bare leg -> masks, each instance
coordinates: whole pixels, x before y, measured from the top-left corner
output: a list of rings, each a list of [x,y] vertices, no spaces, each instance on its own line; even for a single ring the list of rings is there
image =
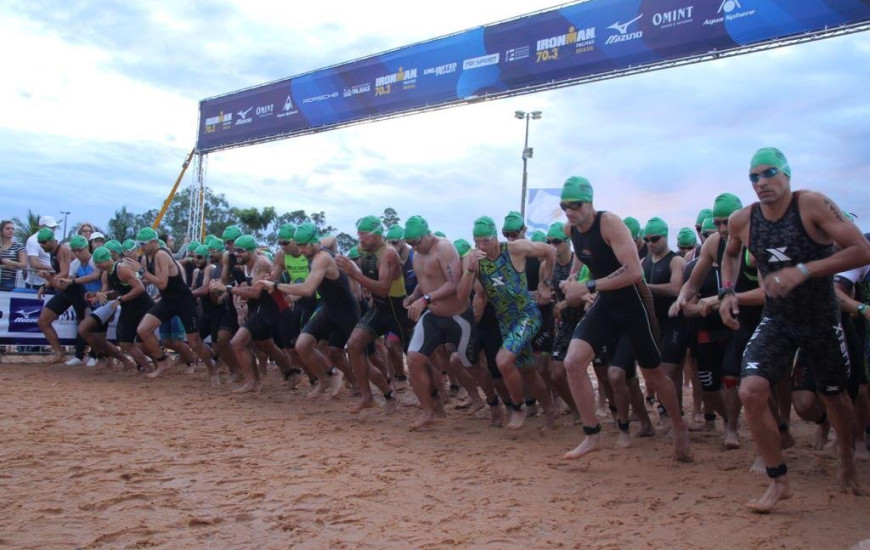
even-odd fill
[[[740,447],[739,438],[739,418],[741,406],[738,390],[739,379],[728,376],[723,376],[723,395],[726,421],[724,438],[723,442],[725,449],[736,449]]]
[[[608,380],[612,389],[613,389],[615,405],[617,409],[617,423],[619,427],[619,433],[616,445],[620,448],[628,448],[630,445],[629,422],[628,416],[629,406],[629,392],[626,382],[626,371],[622,368],[615,366],[608,367]]]
[[[426,356],[415,352],[408,352],[408,364],[411,386],[420,404],[422,410],[420,416],[410,425],[409,429],[413,431],[434,423],[435,421],[435,408],[433,400],[433,394],[437,394],[437,387],[433,382],[427,364],[428,360]]]
[[[648,385],[652,387],[671,419],[671,423],[673,427],[675,458],[680,461],[691,461],[691,453],[687,426],[682,417],[673,381],[666,377],[662,371],[656,368],[650,369],[640,368]]]
[[[153,360],[156,369],[151,373],[148,376],[153,378],[167,369],[171,367],[167,357],[162,353],[159,341],[155,333],[161,323],[158,317],[151,314],[146,314],[140,322],[137,328],[137,334],[142,342],[142,346],[145,354]]]
[[[58,317],[56,313],[50,309],[44,307],[41,312],[37,324],[42,331],[52,350],[52,356],[46,362],[46,364],[51,364],[63,362],[65,355],[56,331],[52,324]]]
[[[640,430],[634,434],[637,437],[651,437],[655,435],[655,430],[645,406],[646,402],[640,386],[639,378],[636,376],[626,382],[629,392],[629,400],[632,408],[640,423]]]
[[[867,448],[866,439],[865,428],[870,420],[870,397],[868,397],[868,384],[860,384],[858,388],[858,393],[854,402],[855,420],[854,428],[855,460],[865,461],[870,460],[870,453]]]
[[[600,432],[600,425],[595,413],[595,393],[588,372],[589,365],[594,357],[594,352],[587,342],[579,339],[572,339],[564,362],[571,392],[575,403],[578,407],[584,426],[585,439],[575,448],[564,455],[565,459],[574,459],[602,449],[602,436]]]
[[[513,406],[513,411],[509,422],[506,427],[515,430],[523,426],[525,419],[525,411],[521,408],[524,401],[522,376],[516,366],[516,355],[502,348],[498,351],[497,358],[497,365],[504,379],[504,381],[510,395]]]
[[[837,434],[837,442],[839,461],[839,469],[837,477],[843,491],[858,495],[862,494],[858,481],[856,468],[854,460],[854,413],[852,405],[846,391],[834,396],[820,395],[833,427]]]
[[[323,395],[327,388],[331,386],[331,377],[327,375],[326,371],[330,368],[329,362],[317,348],[317,342],[311,334],[303,333],[298,337],[295,348],[300,358],[307,367],[307,371],[316,378],[318,382],[305,397],[311,399]]]
[[[231,341],[231,345],[235,353],[237,362],[241,372],[245,378],[245,384],[240,387],[233,390],[233,393],[238,393],[259,392],[262,387],[262,382],[259,371],[253,363],[253,357],[250,348],[252,338],[250,332],[247,328],[241,327]]]

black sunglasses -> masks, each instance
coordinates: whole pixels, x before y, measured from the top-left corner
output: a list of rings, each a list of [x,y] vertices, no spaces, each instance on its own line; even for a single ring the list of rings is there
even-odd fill
[[[234,248],[234,254],[242,254],[248,251],[246,249],[237,247],[238,248]]]
[[[727,218],[723,219],[713,219],[713,222],[716,227],[720,227],[727,226],[728,222]]]
[[[205,259],[205,256],[200,255],[196,255],[196,259],[198,260],[202,260]]]
[[[694,249],[694,246],[678,246],[679,250],[684,251],[689,251]]]
[[[278,242],[279,246],[285,246],[289,245],[292,241],[290,240],[279,240]]]
[[[761,172],[760,174],[752,173],[749,174],[749,178],[752,183],[757,183],[761,178],[768,179],[775,177],[779,172],[778,168],[772,167]]]
[[[659,235],[656,236],[652,236],[644,237],[643,240],[648,243],[656,243],[663,237]]]
[[[400,244],[401,242],[401,240],[389,240],[388,242],[389,244],[394,246]]]
[[[502,231],[503,236],[506,238],[518,238],[521,232],[520,230],[516,230],[514,231]]]
[[[714,232],[710,231],[705,231],[700,234],[705,238],[708,238],[714,234]]]
[[[407,244],[410,246],[415,247],[419,245],[422,241],[424,237],[421,237],[416,239],[410,240],[406,240]]]
[[[561,210],[565,211],[570,209],[575,211],[580,209],[586,201],[572,201],[570,202],[560,202],[559,206]]]
[[[555,245],[559,245],[563,243],[565,239],[556,238],[552,238],[554,239],[547,239],[547,244]]]

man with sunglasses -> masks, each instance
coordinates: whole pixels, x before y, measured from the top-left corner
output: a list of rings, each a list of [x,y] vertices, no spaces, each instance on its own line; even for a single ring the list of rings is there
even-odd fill
[[[36,232],[36,240],[42,252],[48,256],[51,270],[40,270],[36,274],[45,280],[45,284],[40,287],[37,293],[37,298],[41,299],[45,291],[49,288],[55,288],[59,291],[45,304],[40,313],[38,324],[50,346],[53,353],[51,358],[47,360],[48,365],[64,361],[64,350],[60,343],[59,337],[52,324],[56,320],[70,307],[74,308],[77,320],[83,318],[86,305],[81,286],[76,286],[69,277],[70,267],[73,260],[73,253],[69,245],[57,241],[54,231],[50,228],[45,227]],[[87,248],[86,240],[83,248]],[[81,364],[80,360],[74,364]]]
[[[833,275],[870,263],[870,244],[833,201],[820,193],[809,191],[792,192],[790,186],[792,171],[784,154],[776,148],[761,148],[750,160],[749,175],[759,202],[733,213],[729,220],[730,236],[723,259],[722,302],[719,309],[723,322],[735,329],[739,326],[739,303],[733,287],[739,271],[742,246],[746,244],[756,259],[765,295],[764,314],[744,353],[741,373],[740,396],[754,439],[765,464],[770,483],[765,495],[748,503],[751,511],[769,513],[778,502],[792,496],[776,421],[767,404],[778,378],[788,375],[797,347],[804,354],[831,422],[837,433],[837,444],[840,463],[837,477],[844,491],[860,494],[853,452],[853,409],[846,390],[850,369],[833,281]]]
[[[210,283],[213,279],[216,267],[207,245],[198,245],[190,257],[193,261],[194,269],[191,275],[191,285],[192,293],[198,302],[200,314],[200,336],[204,341],[207,337],[211,337],[212,345],[216,353],[220,354],[219,346],[217,346],[219,322],[222,311],[218,303],[212,299],[212,294],[210,290]],[[220,385],[220,379],[216,377],[211,383],[216,386]]]
[[[144,254],[145,266],[134,261],[125,259],[130,268],[137,269],[143,283],[152,285],[160,292],[160,301],[155,304],[144,317],[137,328],[137,333],[143,344],[146,354],[151,357],[157,367],[155,371],[148,374],[148,378],[155,378],[169,368],[168,358],[162,351],[155,333],[162,323],[169,322],[173,316],[178,316],[185,331],[188,345],[179,348],[185,361],[192,364],[198,356],[206,366],[213,382],[216,371],[210,348],[204,345],[199,335],[199,327],[195,300],[189,286],[185,283],[183,270],[168,249],[161,247],[156,231],[148,226],[138,232],[136,238]]]
[[[639,258],[643,259],[647,256],[649,252],[647,244],[643,239],[640,223],[636,218],[630,216],[623,219],[623,223],[629,228],[632,238],[637,248]]]
[[[686,257],[695,250],[698,241],[695,233],[690,227],[682,227],[678,233],[677,238],[677,245],[679,254],[684,258],[688,258]]]
[[[473,227],[473,235],[476,248],[467,254],[466,267],[474,277],[462,276],[457,292],[466,300],[475,286],[475,293],[485,297],[494,304],[503,342],[496,358],[498,368],[502,375],[511,398],[511,416],[507,425],[509,429],[521,429],[526,417],[526,411],[522,406],[524,402],[524,387],[543,405],[546,418],[546,429],[554,427],[556,414],[549,394],[535,366],[530,343],[541,327],[541,315],[536,303],[528,289],[526,270],[527,258],[532,257],[546,260],[550,270],[555,263],[555,250],[545,243],[534,243],[525,239],[519,239],[503,243],[498,241],[495,223],[491,218],[484,216],[476,220]]]
[[[292,366],[291,371],[285,376],[291,389],[295,388],[301,372],[297,365],[304,369],[305,365],[294,348],[302,328],[314,312],[318,304],[318,299],[316,295],[303,297],[297,296],[289,296],[290,302],[287,308],[280,313],[276,342],[288,357]],[[285,283],[297,284],[302,283],[306,280],[310,272],[309,261],[300,251],[293,238],[297,227],[291,223],[285,223],[278,230],[278,244],[279,248],[273,260],[273,269],[270,280]]]
[[[344,256],[337,256],[336,262],[340,270],[371,293],[373,305],[358,322],[348,341],[348,354],[357,382],[357,388],[361,396],[350,412],[356,413],[375,405],[370,385],[370,380],[383,392],[385,399],[385,413],[390,414],[396,411],[397,404],[392,388],[381,372],[373,366],[368,357],[375,354],[374,341],[389,332],[398,337],[405,351],[410,339],[410,322],[403,302],[405,298],[405,280],[402,274],[400,257],[396,249],[386,244],[383,237],[383,226],[378,216],[370,215],[357,220],[358,239],[359,265]]]
[[[583,284],[569,280],[560,284],[569,304],[579,304],[586,295],[597,292],[599,297],[577,326],[565,359],[565,364],[574,400],[580,409],[586,439],[564,457],[569,459],[578,458],[602,448],[601,427],[595,413],[595,394],[587,370],[597,351],[614,340],[618,344],[611,350],[614,358],[629,347],[642,370],[648,387],[652,387],[672,419],[675,457],[687,462],[691,457],[687,426],[681,417],[674,383],[658,368],[661,358],[655,336],[655,320],[651,307],[651,296],[644,282],[641,265],[636,246],[626,225],[613,213],[595,210],[593,203],[593,188],[586,178],[571,176],[563,185],[560,205],[570,222],[565,229],[581,261],[589,268],[593,278]]]
[[[406,295],[412,294],[417,285],[417,278],[413,268],[413,262],[414,250],[404,241],[404,229],[401,225],[395,224],[389,228],[385,237],[389,245],[393,247],[399,254],[402,272],[404,278]],[[399,340],[394,338],[387,338],[386,344],[397,391],[403,390],[407,385],[407,377],[404,364],[404,351]]]

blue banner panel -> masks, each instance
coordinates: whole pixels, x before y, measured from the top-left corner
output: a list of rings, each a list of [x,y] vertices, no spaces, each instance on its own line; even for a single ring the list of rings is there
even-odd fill
[[[870,0],[592,0],[477,28],[264,85],[201,101],[197,151],[203,152],[286,137],[399,114],[530,91],[616,71],[622,71],[779,40],[870,22]]]

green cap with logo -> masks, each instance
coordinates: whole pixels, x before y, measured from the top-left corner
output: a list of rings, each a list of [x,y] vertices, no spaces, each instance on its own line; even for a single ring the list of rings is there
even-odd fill
[[[677,243],[678,247],[686,248],[690,247],[694,247],[697,243],[697,237],[695,232],[693,229],[686,227],[682,227],[678,233],[677,238]]]
[[[547,234],[547,238],[554,238],[565,239],[564,224],[563,222],[555,222],[549,226]]]
[[[207,246],[214,240],[220,240],[216,235],[210,234],[208,235],[207,235],[203,244]]]
[[[389,241],[402,240],[404,237],[404,229],[399,224],[395,224],[390,226],[385,235],[385,239]]]
[[[256,239],[250,235],[242,235],[234,240],[234,246],[237,248],[241,248],[247,251],[255,250],[258,246]]]
[[[83,249],[88,247],[88,241],[83,235],[77,235],[70,241],[69,245],[72,250],[76,250]]]
[[[510,211],[504,219],[502,230],[508,232],[521,230],[524,226],[524,222],[523,217],[520,212],[514,211]]]
[[[376,216],[370,215],[359,219],[356,226],[358,232],[369,233],[377,235],[383,235],[383,226],[380,219]]]
[[[531,234],[530,239],[533,242],[546,242],[548,236],[543,231],[537,230]]]
[[[128,251],[133,250],[137,248],[137,243],[135,240],[131,239],[127,239],[122,243],[122,247],[124,251]]]
[[[573,202],[577,201],[584,202],[592,202],[593,198],[593,189],[590,183],[585,177],[573,176],[567,179],[563,185],[561,193],[561,200],[567,202]]]
[[[445,238],[448,236],[442,231],[436,231],[432,234],[437,237]]]
[[[475,220],[473,227],[473,238],[488,238],[495,237],[497,234],[496,226],[493,219],[487,216],[483,216]]]
[[[92,259],[95,264],[102,263],[108,261],[112,259],[111,251],[105,246],[101,246],[94,250],[92,255]]]
[[[209,250],[208,246],[204,245],[199,245],[194,252],[196,256],[208,256]]]
[[[347,255],[348,258],[352,260],[358,259],[360,257],[359,253],[358,248],[357,246],[353,246],[349,251]]]
[[[136,236],[136,240],[140,242],[148,242],[160,239],[157,233],[152,227],[145,227],[140,229]],[[162,245],[165,246],[165,243]]]
[[[705,209],[700,210],[696,218],[696,225],[701,226],[707,217],[712,217],[712,210],[708,208],[703,208]]]
[[[472,246],[464,239],[456,239],[453,243],[460,257],[464,256],[468,253]]]
[[[190,252],[195,252],[198,247],[202,245],[200,244],[203,244],[196,240],[193,240],[188,244],[187,249]]]
[[[791,168],[784,154],[779,149],[772,147],[766,147],[758,150],[753,156],[750,163],[750,170],[760,165],[768,165],[776,168],[780,170],[790,178],[791,176]]]
[[[316,226],[311,222],[306,222],[299,225],[294,233],[294,240],[300,245],[305,245],[319,242],[320,240]]]
[[[37,234],[37,241],[40,243],[44,243],[56,239],[54,232],[51,228],[46,227],[39,230]]]
[[[640,236],[641,228],[639,221],[635,218],[630,216],[623,219],[623,223],[629,228],[632,238],[636,239]]]
[[[714,219],[727,218],[734,212],[742,208],[742,203],[738,197],[730,193],[723,193],[716,197],[712,211],[712,216]]]
[[[230,240],[234,240],[241,236],[242,236],[242,231],[238,226],[232,225],[225,228],[222,235],[222,240],[226,241]]]
[[[404,230],[404,240],[413,241],[430,234],[428,223],[422,216],[416,215],[407,220]]]
[[[114,239],[113,239],[106,242],[103,246],[109,249],[111,252],[119,255],[123,254],[124,250],[120,242]]]
[[[292,223],[285,223],[279,228],[278,233],[278,240],[286,241],[293,240],[294,235],[296,230],[296,226]]]
[[[658,217],[652,217],[647,223],[644,228],[643,233],[645,235],[653,235],[668,236],[668,226],[665,221]]]

